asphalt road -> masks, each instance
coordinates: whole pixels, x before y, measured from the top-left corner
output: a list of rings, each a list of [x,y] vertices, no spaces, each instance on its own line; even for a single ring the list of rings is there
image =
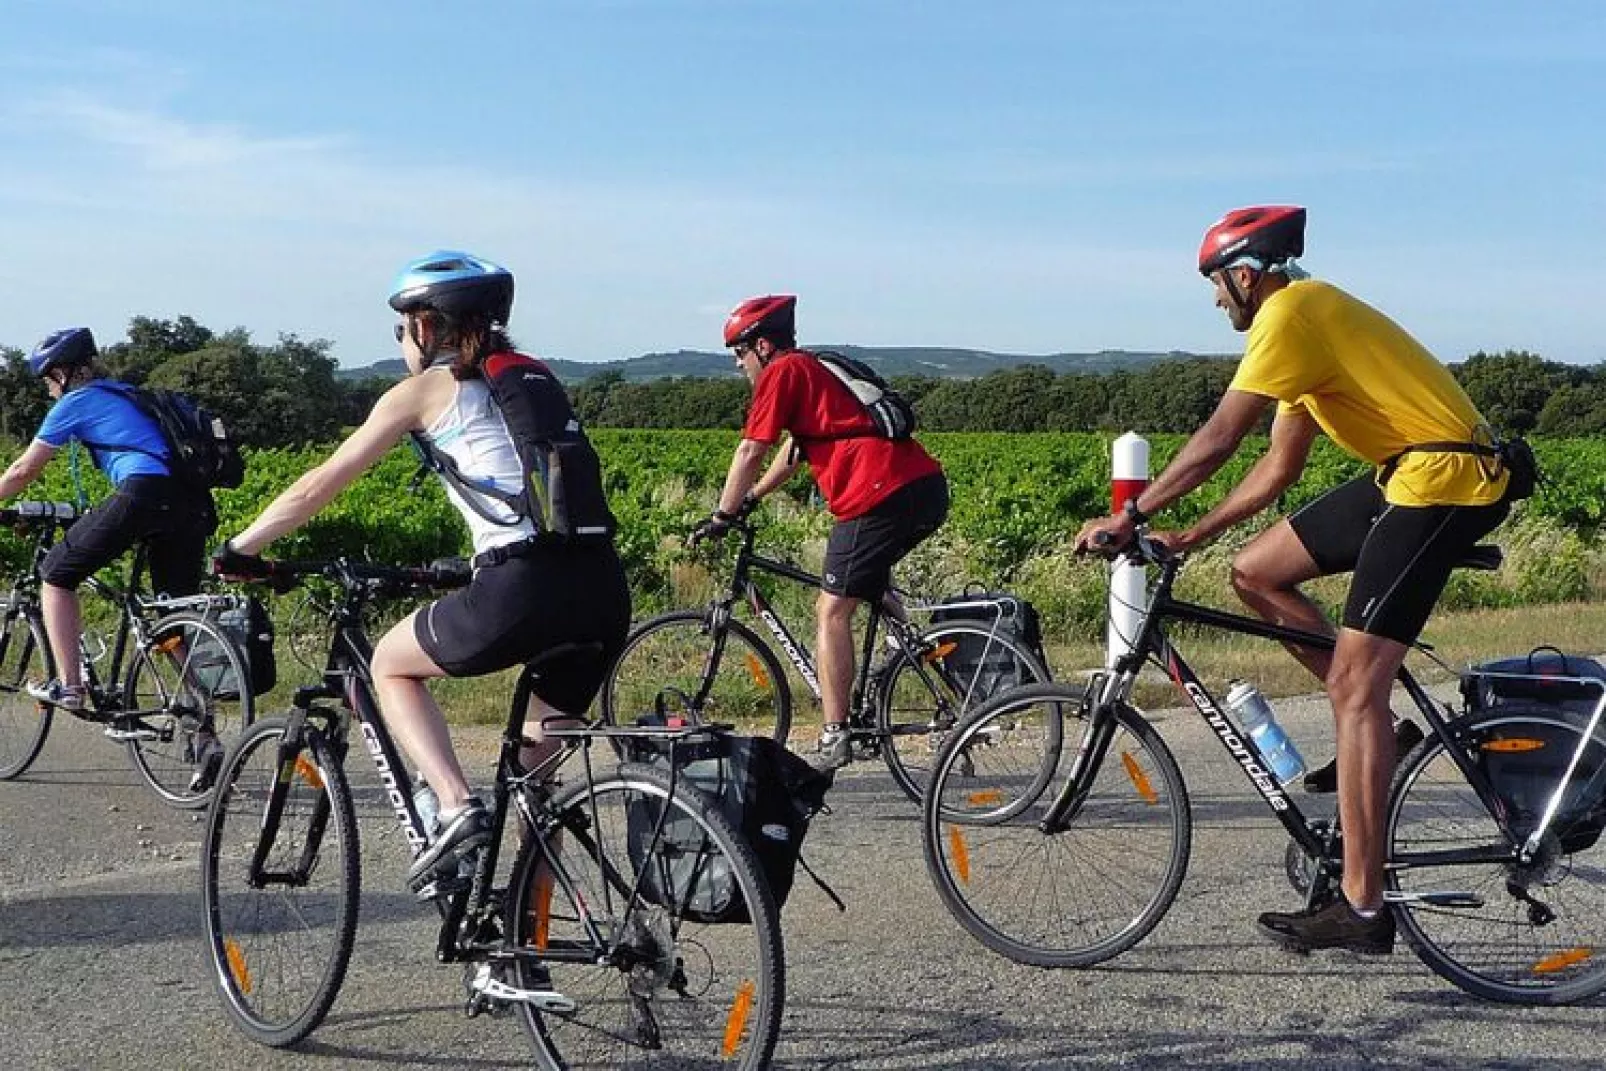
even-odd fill
[[[1444,984],[1403,948],[1388,959],[1288,956],[1258,940],[1251,920],[1265,908],[1298,906],[1281,873],[1282,832],[1192,712],[1168,711],[1156,717],[1188,777],[1196,818],[1194,858],[1179,901],[1160,928],[1134,950],[1099,970],[1051,972],[1016,966],[984,950],[947,918],[921,864],[917,815],[880,768],[849,768],[832,796],[834,812],[817,820],[804,854],[850,905],[844,916],[802,875],[785,912],[789,992],[778,1066],[796,1069],[859,1068],[1001,1069],[1135,1065],[1222,1068],[1515,1068],[1595,1066],[1600,1061],[1603,1008],[1527,1009],[1484,1004]],[[510,1068],[528,1065],[527,1041],[514,1019],[463,1018],[459,969],[432,962],[433,914],[403,894],[399,871],[405,854],[359,752],[364,852],[363,916],[351,973],[327,1022],[296,1051],[264,1050],[235,1033],[218,1005],[202,949],[198,864],[199,820],[164,807],[144,788],[121,751],[84,724],[59,722],[38,764],[23,780],[0,784],[0,1068],[274,1069],[279,1068]],[[1324,704],[1279,702],[1279,715],[1309,756],[1326,757],[1330,735]]]

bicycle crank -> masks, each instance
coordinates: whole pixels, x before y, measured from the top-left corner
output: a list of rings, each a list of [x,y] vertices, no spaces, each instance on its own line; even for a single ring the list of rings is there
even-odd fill
[[[488,1001],[501,1004],[522,1003],[530,1005],[543,1012],[558,1014],[571,1014],[579,1008],[575,1001],[551,989],[526,989],[514,986],[498,978],[492,964],[481,964],[468,984],[471,993]],[[471,997],[469,1015],[477,1014]]]

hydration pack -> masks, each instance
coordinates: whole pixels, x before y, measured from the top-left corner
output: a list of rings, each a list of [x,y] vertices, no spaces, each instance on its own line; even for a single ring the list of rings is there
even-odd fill
[[[96,380],[85,385],[113,392],[127,399],[156,426],[167,448],[167,456],[158,458],[168,467],[170,474],[193,489],[237,488],[243,482],[244,462],[237,445],[230,439],[222,421],[186,394],[165,389],[141,387],[115,380]],[[157,456],[141,448],[85,441],[94,450],[130,450]]]
[[[487,522],[509,527],[529,520],[540,535],[565,539],[603,539],[611,537],[617,527],[603,491],[600,461],[577,419],[563,386],[545,363],[519,353],[503,352],[486,357],[481,370],[492,399],[500,411],[520,461],[523,477],[522,488],[512,494],[463,474],[455,460],[415,431],[412,438],[426,467],[465,493],[462,500]],[[500,519],[480,503],[478,495],[501,502],[516,514],[513,520]]]
[[[875,431],[857,434],[872,435],[891,440],[910,439],[916,428],[916,414],[910,402],[889,386],[885,380],[865,363],[833,351],[819,351],[811,354],[853,393],[872,421]]]

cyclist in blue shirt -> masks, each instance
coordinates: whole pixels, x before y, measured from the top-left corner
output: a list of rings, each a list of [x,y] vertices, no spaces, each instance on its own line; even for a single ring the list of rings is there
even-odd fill
[[[90,329],[79,327],[55,332],[42,341],[28,358],[30,372],[42,378],[54,402],[30,445],[0,478],[0,502],[18,494],[32,482],[58,450],[75,440],[86,445],[95,463],[113,483],[115,493],[76,522],[49,553],[42,567],[42,611],[59,678],[27,689],[33,697],[71,711],[82,710],[86,701],[79,656],[81,613],[76,589],[83,581],[141,541],[145,541],[151,590],[178,597],[199,591],[208,539],[218,523],[209,491],[193,489],[169,473],[167,444],[155,422],[139,410],[118,381],[106,378],[94,361],[98,354]],[[115,739],[124,739],[129,730],[114,720],[105,733]]]

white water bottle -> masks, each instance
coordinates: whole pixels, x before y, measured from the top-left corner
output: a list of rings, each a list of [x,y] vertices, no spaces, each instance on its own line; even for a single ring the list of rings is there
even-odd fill
[[[1280,784],[1286,785],[1302,775],[1306,769],[1304,761],[1282,727],[1276,722],[1272,709],[1260,691],[1252,684],[1240,680],[1232,683],[1227,696],[1227,705],[1265,758],[1273,775]]]
[[[420,819],[426,838],[433,840],[439,811],[438,799],[432,788],[425,782],[421,774],[415,776],[418,787],[413,794],[413,802]]]

